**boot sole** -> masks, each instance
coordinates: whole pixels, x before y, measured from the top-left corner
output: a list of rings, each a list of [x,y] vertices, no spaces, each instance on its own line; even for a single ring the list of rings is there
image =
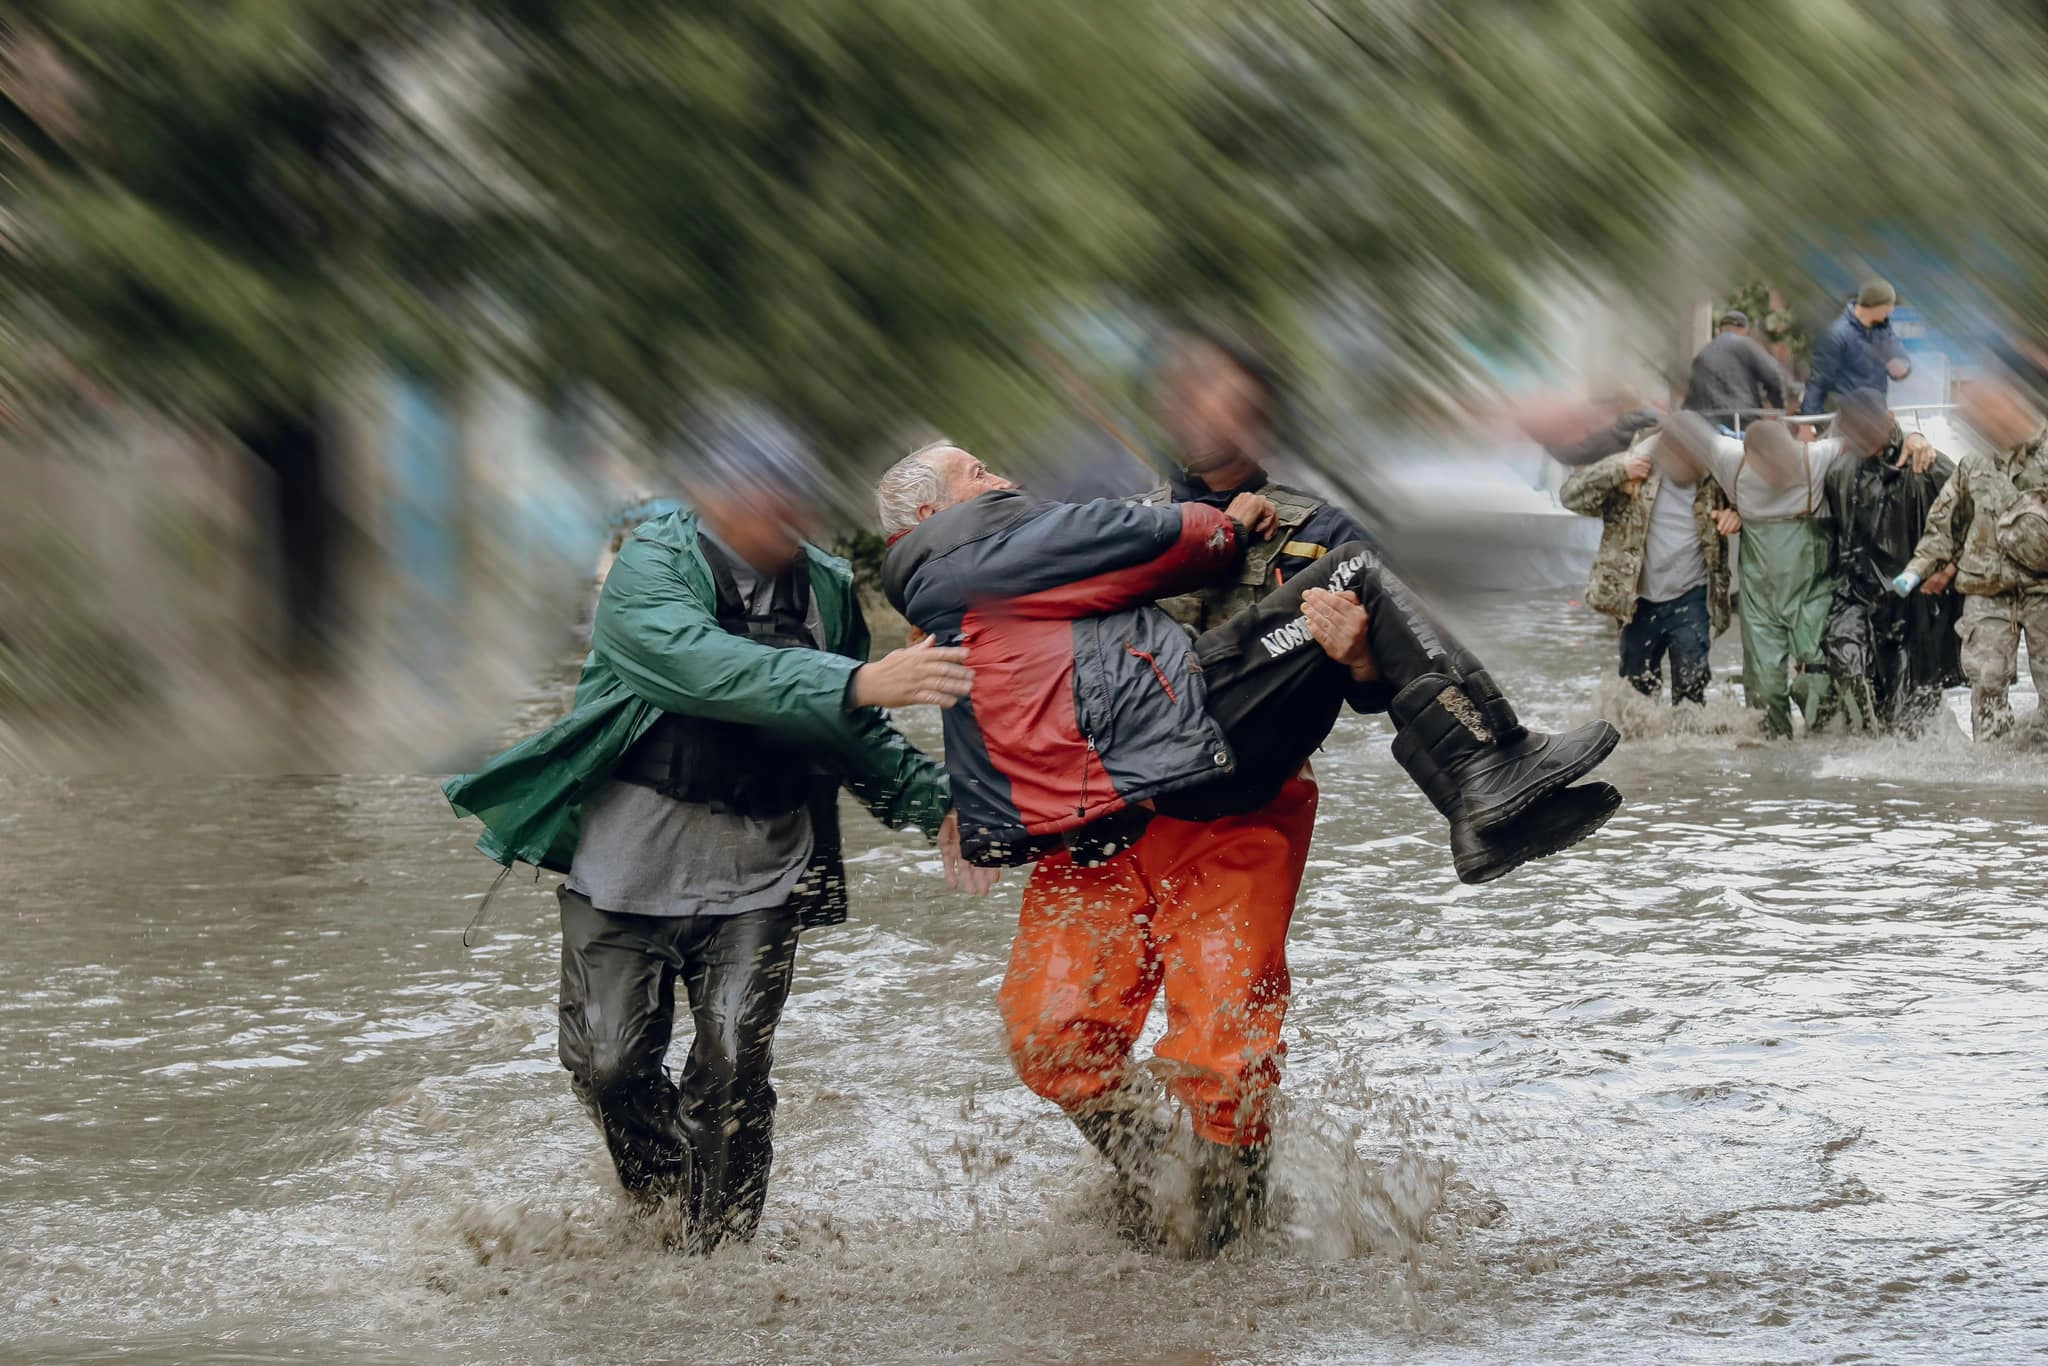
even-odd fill
[[[1581,758],[1558,770],[1552,779],[1496,806],[1490,806],[1483,816],[1471,817],[1474,829],[1483,836],[1492,833],[1524,816],[1537,802],[1573,785],[1605,761],[1618,745],[1619,733],[1612,723],[1598,722],[1603,729],[1599,739]]]
[[[1547,828],[1539,825],[1528,831],[1526,840],[1509,844],[1492,844],[1489,851],[1498,857],[1476,865],[1458,867],[1457,872],[1461,881],[1470,885],[1478,885],[1498,879],[1527,862],[1557,854],[1591,836],[1604,826],[1621,805],[1622,797],[1618,790],[1607,784],[1593,784],[1575,791],[1602,790],[1597,805],[1574,821]]]

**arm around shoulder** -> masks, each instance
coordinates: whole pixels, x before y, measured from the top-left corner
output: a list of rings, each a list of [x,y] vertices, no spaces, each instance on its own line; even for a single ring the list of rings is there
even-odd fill
[[[1608,497],[1620,491],[1627,481],[1626,467],[1629,453],[1624,452],[1600,460],[1576,471],[1566,480],[1559,492],[1560,502],[1569,510],[1586,516],[1605,516]]]
[[[592,626],[592,644],[631,692],[665,711],[774,728],[800,740],[836,742],[844,729],[844,707],[849,681],[859,662],[827,651],[777,649],[732,635],[720,627],[711,606],[681,572],[672,548],[630,540],[608,576]]]
[[[1968,465],[1958,465],[1936,496],[1928,514],[1923,533],[1907,566],[1907,573],[1926,579],[1943,566],[1954,561],[1957,553],[1953,524],[1959,503],[1967,493]]]

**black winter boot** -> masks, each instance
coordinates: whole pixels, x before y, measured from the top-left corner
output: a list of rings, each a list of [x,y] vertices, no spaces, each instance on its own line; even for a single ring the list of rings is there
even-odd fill
[[[1468,822],[1452,821],[1452,847],[1454,864],[1462,882],[1475,885],[1495,880],[1526,862],[1556,854],[1597,832],[1621,805],[1621,793],[1610,784],[1595,782],[1572,787],[1556,794],[1519,819],[1482,836]]]
[[[1482,836],[1511,824],[1543,799],[1583,777],[1606,758],[1618,742],[1618,732],[1606,721],[1590,722],[1557,736],[1527,729],[1514,720],[1504,698],[1482,710],[1463,687],[1437,673],[1416,678],[1395,699],[1390,711],[1398,732],[1392,748],[1396,759],[1453,824],[1464,819]],[[1505,715],[1513,726],[1505,741],[1487,721],[1486,710]]]
[[[1451,824],[1453,860],[1461,880],[1473,884],[1493,880],[1525,862],[1559,852],[1598,830],[1619,806],[1619,793],[1604,783],[1563,791],[1610,754],[1619,736],[1607,722],[1590,723],[1558,737],[1522,728],[1502,698],[1492,710],[1496,721],[1514,725],[1519,738],[1501,745],[1480,704],[1446,675],[1427,675],[1412,682],[1395,700],[1391,711],[1398,731],[1392,750],[1396,759]]]
[[[1504,694],[1494,681],[1490,673],[1472,652],[1461,647],[1454,650],[1451,660],[1452,666],[1467,697],[1479,708],[1486,725],[1499,744],[1518,745],[1528,733]]]

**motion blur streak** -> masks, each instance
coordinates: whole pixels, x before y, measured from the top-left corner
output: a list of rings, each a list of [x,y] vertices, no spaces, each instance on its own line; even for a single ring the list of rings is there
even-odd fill
[[[692,402],[715,390],[750,392],[817,437],[849,483],[930,423],[969,443],[1082,464],[1140,460],[1142,422],[1112,441],[1078,414],[1122,414],[1144,360],[1139,322],[1155,307],[1220,306],[1263,313],[1309,357],[1313,397],[1341,402],[1346,425],[1431,420],[1514,371],[1568,384],[1583,367],[1682,368],[1688,341],[1669,322],[1727,278],[1770,277],[1810,331],[1854,260],[1883,266],[1925,313],[2040,319],[2048,114],[2032,95],[2048,29],[2022,4],[1826,6],[1763,0],[1698,9],[1637,0],[1429,7],[1361,0],[859,1],[649,6],[634,0],[281,0],[216,9],[60,0],[0,7],[5,108],[0,288],[8,498],[0,611],[0,739],[26,762],[88,766],[108,731],[190,767],[318,767],[375,750],[432,766],[473,745],[511,678],[547,652],[564,554],[587,555],[610,506],[666,487],[650,466]],[[1361,449],[1410,439],[1384,429],[1328,456],[1348,477],[1368,478]],[[1591,346],[1583,319],[1594,304],[1623,323]],[[205,727],[203,697],[224,695],[227,723]]]

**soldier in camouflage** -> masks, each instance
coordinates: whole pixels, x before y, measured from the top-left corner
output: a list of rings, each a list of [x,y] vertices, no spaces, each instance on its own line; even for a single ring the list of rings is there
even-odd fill
[[[1585,595],[1587,605],[1620,623],[1621,673],[1641,694],[1654,695],[1660,690],[1664,656],[1672,658],[1671,701],[1704,703],[1710,676],[1708,657],[1712,637],[1726,631],[1730,621],[1730,562],[1726,539],[1741,525],[1721,487],[1674,443],[1660,443],[1657,460],[1647,454],[1653,431],[1640,434],[1634,447],[1576,471],[1564,484],[1559,498],[1570,511],[1603,519],[1603,531]]]
[[[1979,740],[2008,734],[2014,722],[2007,691],[2017,679],[2017,652],[2024,636],[2037,693],[2048,699],[2048,577],[2023,566],[2030,547],[2009,537],[2024,521],[2007,517],[2027,495],[2048,490],[2048,419],[2009,377],[1992,371],[1961,386],[1962,414],[1987,448],[1966,453],[1930,510],[1924,532],[1904,573],[1893,584],[1897,592],[1939,593],[1952,583],[1965,598],[1960,626],[1962,669],[1972,688],[1973,733]],[[2000,539],[2001,520],[2008,523],[2008,540]]]
[[[1181,336],[1161,376],[1155,397],[1159,424],[1173,442],[1177,470],[1170,482],[1147,493],[1141,501],[1157,504],[1199,502],[1222,509],[1241,493],[1256,493],[1274,506],[1270,535],[1253,546],[1235,582],[1163,601],[1158,605],[1199,633],[1230,618],[1343,542],[1377,543],[1347,511],[1315,495],[1271,480],[1263,467],[1271,452],[1283,397],[1278,375],[1256,353],[1220,331],[1192,328]]]

